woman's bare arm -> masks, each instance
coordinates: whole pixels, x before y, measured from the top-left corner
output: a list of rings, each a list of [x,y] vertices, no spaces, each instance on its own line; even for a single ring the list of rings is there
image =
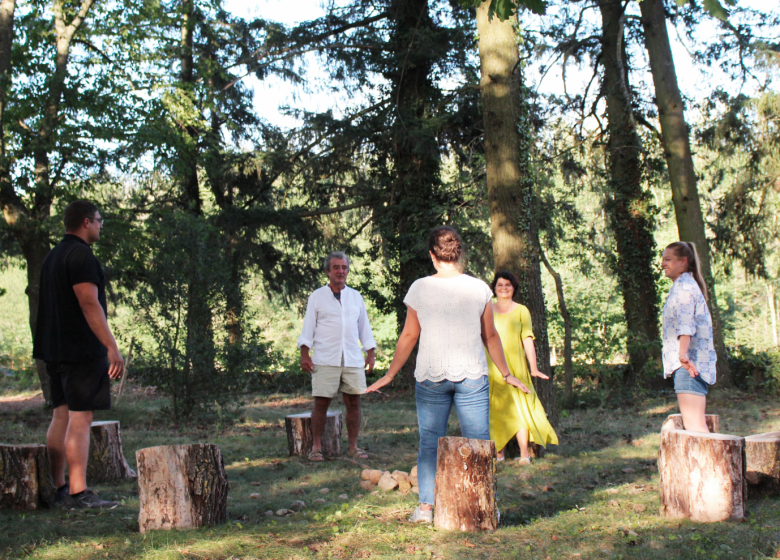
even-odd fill
[[[399,337],[393,359],[386,374],[366,389],[366,393],[374,392],[389,384],[407,361],[420,335],[420,326],[416,311],[411,307],[407,306],[407,315],[403,330]]]
[[[481,336],[484,343],[493,362],[507,383],[518,388],[527,393],[529,392],[526,386],[510,373],[505,357],[500,338],[494,324],[492,302],[488,302],[481,317]]]

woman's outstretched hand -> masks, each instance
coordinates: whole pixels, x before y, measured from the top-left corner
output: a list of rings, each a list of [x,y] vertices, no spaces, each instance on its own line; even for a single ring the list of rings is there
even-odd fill
[[[518,388],[525,393],[529,393],[528,388],[518,379],[512,375],[510,375],[505,378],[506,383],[510,385]]]
[[[694,363],[686,356],[685,357],[681,356],[680,359],[681,364],[689,373],[691,377],[695,377],[699,375]]]
[[[365,392],[366,393],[376,392],[387,385],[393,380],[394,376],[391,376],[387,374],[386,375],[377,380],[377,381],[368,387]]]
[[[537,377],[543,379],[549,379],[549,376],[541,372],[538,369],[531,372],[531,376],[533,377]]]

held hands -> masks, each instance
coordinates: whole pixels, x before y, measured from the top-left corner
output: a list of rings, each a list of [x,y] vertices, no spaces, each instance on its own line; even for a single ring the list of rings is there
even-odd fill
[[[681,356],[680,359],[681,364],[689,373],[691,377],[695,377],[699,375],[694,363],[690,359],[688,356]]]
[[[510,374],[506,377],[504,379],[506,383],[514,387],[518,388],[525,393],[529,393],[528,388],[517,378]]]
[[[376,392],[387,385],[393,380],[394,376],[387,374],[386,375],[377,380],[377,381],[368,387],[365,392],[366,393]]]

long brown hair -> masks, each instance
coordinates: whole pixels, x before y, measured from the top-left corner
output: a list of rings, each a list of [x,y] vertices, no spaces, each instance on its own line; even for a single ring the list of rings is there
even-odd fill
[[[708,299],[707,287],[701,272],[701,263],[694,243],[682,241],[670,243],[665,249],[672,250],[675,256],[681,259],[686,257],[687,261],[687,272],[691,273],[699,286],[706,302]]]

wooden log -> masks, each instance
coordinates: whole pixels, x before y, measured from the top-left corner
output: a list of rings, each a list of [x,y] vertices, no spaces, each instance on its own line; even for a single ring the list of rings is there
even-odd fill
[[[156,529],[192,528],[223,523],[227,516],[228,483],[219,446],[212,444],[193,444],[152,447],[138,450],[136,454],[138,474],[140,510],[139,517],[139,529],[141,533]]]
[[[751,495],[775,495],[780,494],[780,431],[753,435],[745,437],[746,451],[746,476],[748,484],[748,489]]]
[[[289,456],[307,456],[312,447],[313,438],[312,433],[311,412],[286,416],[285,420],[287,435]],[[342,415],[340,411],[327,411],[326,423],[322,438],[322,451],[325,456],[339,456],[341,452],[341,439],[343,426],[342,421]]]
[[[98,421],[91,424],[90,445],[90,451],[87,472],[87,479],[90,483],[115,482],[129,478],[136,478],[136,473],[128,464],[123,453],[119,421]]]
[[[498,526],[498,519],[496,503],[496,492],[497,486],[495,464],[496,452],[494,442],[490,440],[469,439],[460,437],[444,437],[438,439],[438,450],[435,486],[435,501],[434,526],[441,529],[466,531],[495,530]]]
[[[506,459],[512,459],[520,457],[520,448],[516,438],[512,438],[507,444],[504,449],[504,455]],[[545,447],[533,442],[529,442],[529,456],[532,458],[540,458],[544,457],[545,451]]]
[[[33,510],[51,505],[56,491],[53,481],[46,446],[41,444],[24,444],[20,445],[0,444],[0,509]]]
[[[744,519],[746,509],[745,438],[723,434],[694,432],[674,429],[662,432],[659,459],[661,510],[663,516],[675,518],[689,518],[695,521],[706,522],[722,521],[728,519]]]
[[[681,414],[672,414],[667,417],[662,426],[662,432],[672,429],[685,430]],[[705,415],[705,420],[710,433],[719,433],[719,415],[711,414]]]

